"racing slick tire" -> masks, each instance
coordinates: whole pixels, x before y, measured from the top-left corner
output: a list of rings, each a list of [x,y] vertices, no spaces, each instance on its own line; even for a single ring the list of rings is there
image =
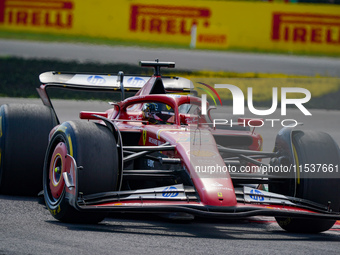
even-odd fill
[[[5,104],[0,107],[0,194],[16,195],[35,196],[42,190],[42,171],[44,163],[44,157],[48,143],[48,137],[51,130],[57,123],[56,116],[51,108],[43,105],[25,104]]]
[[[107,213],[99,212],[86,212],[76,210],[69,202],[65,194],[66,193],[65,184],[62,173],[67,171],[65,161],[67,154],[73,157],[77,163],[78,171],[78,191],[85,195],[116,190],[118,179],[118,155],[116,141],[114,136],[106,126],[97,123],[78,120],[80,121],[68,121],[59,126],[52,136],[46,152],[43,175],[44,197],[46,206],[55,219],[63,222],[74,223],[83,223],[88,224],[97,223],[103,220],[107,215]]]
[[[277,193],[293,196],[311,201],[325,206],[329,206],[329,209],[334,212],[339,212],[340,208],[340,177],[338,172],[333,169],[324,179],[321,175],[316,178],[315,173],[305,169],[299,169],[301,168],[317,166],[321,164],[324,166],[338,166],[340,162],[339,147],[330,135],[322,132],[308,131],[295,131],[293,134],[293,148],[298,174],[296,180],[296,191],[295,188],[295,181],[289,180],[286,183],[286,187],[277,189],[277,186],[270,187],[270,191]],[[289,232],[306,233],[317,233],[329,230],[334,224],[336,220],[310,219],[283,217],[276,217],[276,220],[280,227]]]

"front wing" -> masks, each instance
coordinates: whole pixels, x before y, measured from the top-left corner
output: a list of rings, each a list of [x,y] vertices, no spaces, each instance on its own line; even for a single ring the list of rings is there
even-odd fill
[[[200,200],[193,187],[186,187],[181,184],[170,186],[130,191],[118,191],[86,195],[82,195],[78,190],[78,171],[80,171],[77,166],[76,162],[69,154],[65,163],[70,165],[70,171],[62,173],[65,183],[66,197],[71,206],[80,211],[94,211],[121,212],[150,213],[162,213],[181,212],[191,214],[196,216],[229,219],[234,219],[255,216],[292,217],[294,218],[340,220],[340,214],[331,212],[328,208],[318,204],[300,199],[292,198],[281,195],[249,188],[244,188],[243,191],[235,190],[236,195],[243,195],[243,202],[239,202],[234,206],[211,206],[203,204]],[[255,198],[256,202],[252,202],[250,198]]]

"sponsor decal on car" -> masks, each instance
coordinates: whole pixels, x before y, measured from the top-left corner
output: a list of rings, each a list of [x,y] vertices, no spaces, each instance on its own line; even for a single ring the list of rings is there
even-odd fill
[[[143,144],[144,146],[146,143],[147,135],[147,131],[148,130],[144,129],[142,134]]]
[[[143,78],[137,77],[132,77],[128,79],[127,80],[127,85],[131,87],[142,87],[146,82]]]
[[[173,94],[172,94],[165,95],[168,97],[175,98],[179,98],[182,96],[180,95]]]
[[[177,192],[178,190],[176,187],[172,186],[168,187],[166,187],[163,191],[162,196],[165,197],[177,197],[179,193]]]
[[[157,146],[164,144],[165,143],[157,139],[150,137],[149,137],[148,141],[150,141],[148,142]]]
[[[155,161],[148,159],[147,160],[147,166],[151,168],[154,168],[155,166]]]
[[[106,81],[103,77],[96,75],[91,75],[93,76],[89,76],[87,79],[87,82],[91,84],[97,85],[101,85],[106,83]]]
[[[264,201],[263,193],[261,191],[254,189],[253,189],[249,192],[254,195],[251,195],[249,196],[250,198],[256,201]]]
[[[179,185],[166,186],[148,189],[141,189],[133,191],[134,194],[132,194],[126,197],[128,199],[132,199],[130,200],[136,199],[140,200],[141,199],[161,199],[161,200],[165,199],[169,199],[182,200],[186,198],[186,196],[184,192],[184,188],[183,184],[177,184]],[[141,204],[137,204],[135,205],[139,205]]]
[[[221,187],[224,185],[217,182],[216,182],[212,184],[212,186],[217,187]]]
[[[265,203],[276,204],[295,205],[294,203],[290,201],[288,197],[283,195],[265,191],[263,190],[255,189],[250,187],[244,186],[244,196],[245,202]]]

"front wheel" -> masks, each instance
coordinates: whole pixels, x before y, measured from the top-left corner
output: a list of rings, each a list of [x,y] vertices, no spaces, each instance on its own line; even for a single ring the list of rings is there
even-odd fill
[[[85,195],[116,190],[118,178],[118,158],[116,142],[114,137],[107,127],[92,122],[82,121],[70,121],[64,123],[56,130],[51,139],[48,147],[45,159],[43,181],[45,202],[48,209],[55,218],[63,222],[78,223],[96,223],[101,221],[106,217],[106,213],[98,212],[90,212],[78,211],[70,205],[66,198],[66,194],[65,183],[62,174],[69,171],[65,161],[67,154],[73,157],[76,161],[78,166],[83,168],[79,170],[78,181],[78,191]]]
[[[312,167],[321,165],[326,166],[335,166],[340,164],[339,148],[331,136],[323,132],[307,131],[295,131],[292,138],[294,155],[297,169],[297,175],[295,179],[288,179],[282,186],[274,185],[270,186],[270,191],[290,196],[292,196],[308,200],[325,206],[329,206],[333,212],[340,212],[340,173],[333,171],[324,176],[320,173],[312,172]],[[336,220],[318,220],[284,217],[277,217],[276,219],[281,228],[289,232],[310,233],[316,233],[329,230],[334,224]],[[307,166],[309,171],[305,171]]]

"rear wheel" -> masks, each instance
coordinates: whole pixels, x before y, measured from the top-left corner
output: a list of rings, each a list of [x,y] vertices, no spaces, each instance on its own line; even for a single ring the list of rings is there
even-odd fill
[[[55,132],[52,137],[47,150],[45,161],[43,181],[45,202],[48,209],[55,218],[63,222],[80,223],[96,223],[102,221],[105,217],[107,213],[97,212],[90,212],[78,211],[70,205],[65,196],[65,184],[62,173],[68,171],[65,160],[67,154],[71,155],[76,161],[78,166],[83,168],[79,170],[78,181],[78,191],[85,195],[116,190],[118,178],[118,158],[116,142],[114,137],[107,127],[92,122],[82,121],[70,121],[62,124]]]
[[[318,167],[318,163],[328,167],[339,165],[340,161],[339,150],[338,146],[332,138],[327,134],[322,132],[306,131],[293,132],[293,144],[295,161],[297,166],[301,166],[304,168],[297,167],[298,173],[295,180],[293,179],[287,180],[284,186],[270,186],[270,190],[273,192],[301,198],[312,201],[325,206],[329,206],[333,212],[339,212],[340,208],[340,176],[335,170],[327,172],[325,176],[317,176],[316,172],[311,171],[314,166]],[[325,220],[305,219],[285,217],[277,217],[276,219],[280,227],[290,232],[311,233],[316,233],[325,231],[331,228],[335,222],[334,220]],[[306,167],[310,167],[310,171],[305,171]]]
[[[44,157],[48,143],[48,136],[51,130],[57,123],[56,117],[51,108],[42,105],[24,104],[8,104],[0,106],[0,192],[4,194],[19,195],[37,195],[42,189],[42,185],[41,180],[44,161]]]

